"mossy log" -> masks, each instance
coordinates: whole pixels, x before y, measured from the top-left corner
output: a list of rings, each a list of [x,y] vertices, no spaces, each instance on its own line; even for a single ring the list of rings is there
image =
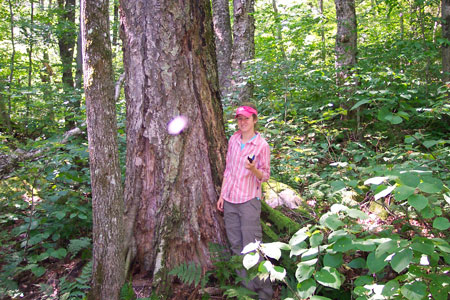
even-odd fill
[[[279,241],[279,236],[286,235],[290,236],[300,229],[301,225],[288,217],[281,212],[277,210],[272,208],[263,200],[261,202],[261,219],[264,224],[262,227],[265,236],[270,239],[275,238]],[[267,223],[272,224],[272,227],[268,226]],[[275,233],[278,232],[279,234]]]

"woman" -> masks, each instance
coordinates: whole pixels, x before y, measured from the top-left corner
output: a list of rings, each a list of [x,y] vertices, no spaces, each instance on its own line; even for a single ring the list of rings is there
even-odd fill
[[[223,212],[227,236],[231,245],[231,249],[234,255],[240,255],[243,248],[249,243],[262,240],[262,234],[260,222],[261,202],[261,183],[268,180],[270,176],[270,148],[268,144],[255,129],[258,112],[253,104],[248,103],[237,108],[235,116],[239,129],[229,140],[224,176],[220,198],[217,203],[217,209]],[[246,287],[258,293],[259,299],[271,299],[273,291],[269,280],[263,282],[257,278],[248,283]],[[240,276],[246,276],[244,272]]]

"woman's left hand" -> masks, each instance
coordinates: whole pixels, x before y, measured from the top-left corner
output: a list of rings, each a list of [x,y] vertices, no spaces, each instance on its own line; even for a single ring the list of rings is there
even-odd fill
[[[254,159],[252,163],[250,163],[247,159],[246,163],[245,168],[251,171],[251,172],[255,172],[256,170],[256,162]]]

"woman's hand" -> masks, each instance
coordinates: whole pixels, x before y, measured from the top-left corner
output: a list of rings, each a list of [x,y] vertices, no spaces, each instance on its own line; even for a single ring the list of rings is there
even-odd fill
[[[221,196],[217,202],[217,209],[222,212],[223,212],[223,209],[224,201],[222,197]]]
[[[250,163],[247,159],[245,166],[245,168],[252,172],[253,173],[257,170],[256,167],[256,161],[254,160]]]

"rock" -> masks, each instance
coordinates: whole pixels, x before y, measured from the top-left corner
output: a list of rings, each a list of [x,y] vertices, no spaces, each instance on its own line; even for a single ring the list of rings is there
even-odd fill
[[[304,201],[296,191],[287,185],[283,183],[278,182],[272,179],[265,183],[264,182],[262,187],[263,191],[263,196],[265,201],[270,207],[274,208],[278,206],[285,206],[291,209],[295,209],[299,207],[302,201]]]

